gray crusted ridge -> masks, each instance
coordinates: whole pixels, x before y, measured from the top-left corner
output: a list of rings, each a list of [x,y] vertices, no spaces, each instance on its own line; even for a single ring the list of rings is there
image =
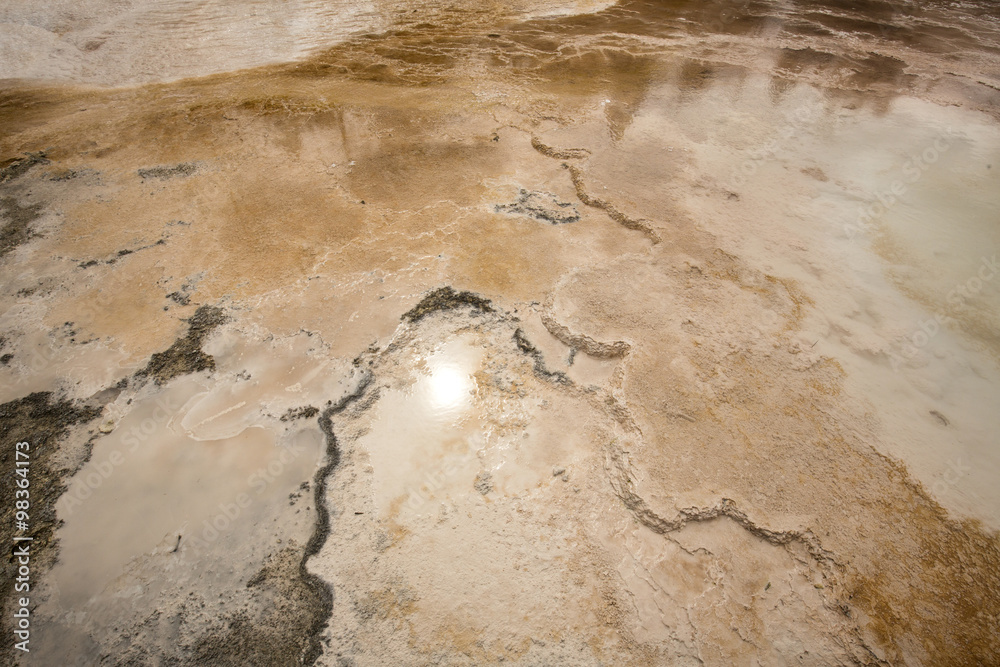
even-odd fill
[[[521,215],[537,220],[555,225],[577,222],[580,218],[579,212],[571,202],[561,202],[554,194],[537,191],[529,191],[521,188],[517,199],[513,203],[494,206],[494,212]]]

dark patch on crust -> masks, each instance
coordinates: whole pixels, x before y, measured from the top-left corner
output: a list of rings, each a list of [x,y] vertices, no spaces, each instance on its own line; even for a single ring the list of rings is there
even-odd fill
[[[256,612],[241,611],[228,617],[223,627],[202,637],[193,648],[193,654],[187,664],[241,667],[247,665],[275,666],[313,664],[320,651],[313,652],[314,639],[325,624],[332,606],[332,597],[327,586],[316,587],[300,576],[299,567],[302,561],[302,548],[289,547],[269,557],[259,572],[246,583],[251,598],[247,608]]]
[[[185,306],[189,305],[190,299],[190,295],[186,293],[178,291],[176,291],[166,295],[166,298],[170,299],[180,305]]]
[[[38,235],[30,229],[30,224],[41,216],[42,204],[31,204],[21,207],[13,197],[2,197],[0,201],[0,214],[8,220],[0,231],[0,259],[23,243]]]
[[[24,157],[11,160],[6,162],[0,170],[0,184],[15,180],[26,173],[35,166],[41,164],[49,164],[50,162],[45,156],[45,151],[33,153],[26,153]]]
[[[468,291],[457,292],[449,286],[445,286],[434,291],[429,294],[410,310],[403,314],[401,319],[413,323],[417,322],[426,316],[433,313],[469,306],[482,313],[489,313],[494,312],[491,301]]]
[[[503,205],[496,205],[493,210],[498,213],[518,214],[555,225],[576,222],[580,219],[580,215],[572,203],[559,201],[554,195],[547,193],[520,189],[518,198],[514,203]]]
[[[215,369],[214,358],[204,353],[201,348],[206,337],[217,327],[227,320],[223,310],[215,306],[202,305],[189,320],[189,330],[185,336],[176,340],[170,348],[165,351],[153,354],[147,366],[136,373],[136,378],[152,377],[157,384],[164,384],[174,377],[195,372]]]
[[[113,265],[120,259],[140,251],[167,244],[165,239],[162,238],[154,243],[132,249],[124,249],[120,250],[113,256],[109,259],[103,261],[94,259],[85,261],[78,264],[78,267],[85,269],[101,264],[108,265]]]
[[[291,421],[297,419],[310,419],[319,414],[319,409],[313,406],[300,406],[302,407],[289,409],[285,414],[280,417],[280,421],[285,422]]]
[[[55,182],[65,182],[94,172],[87,169],[63,169],[55,172],[49,176],[49,180]]]
[[[190,277],[178,290],[165,295],[167,298],[180,305],[185,306],[189,305],[191,294],[194,292],[198,277]],[[185,223],[177,223],[180,224],[187,224]]]
[[[154,178],[164,180],[179,176],[189,176],[195,173],[197,166],[193,163],[178,163],[180,164],[169,166],[159,166],[139,169],[137,173],[144,179]]]
[[[31,589],[56,558],[55,530],[58,526],[56,502],[66,488],[64,480],[75,471],[54,468],[53,454],[71,426],[93,420],[101,414],[101,408],[75,404],[65,399],[55,399],[50,392],[40,392],[0,405],[0,522],[0,537],[8,554],[3,563],[3,576],[0,591],[2,596],[4,641],[0,653],[0,664],[14,664],[11,619],[17,561],[12,554],[15,521],[17,481],[16,468],[16,442],[28,442],[29,515],[29,531],[23,534],[33,538],[29,545],[31,557]],[[18,596],[34,597],[31,593]]]

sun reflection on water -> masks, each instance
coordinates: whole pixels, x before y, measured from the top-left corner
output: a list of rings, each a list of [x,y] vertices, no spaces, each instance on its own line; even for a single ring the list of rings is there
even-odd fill
[[[427,380],[427,396],[432,407],[438,411],[451,413],[460,410],[469,403],[470,393],[474,386],[474,382],[472,376],[453,363],[445,362],[431,365],[431,372]]]
[[[472,407],[472,398],[476,385],[474,375],[481,362],[481,351],[467,341],[459,339],[446,343],[438,348],[425,359],[425,373],[420,376],[413,388],[423,419],[428,419],[432,422],[451,421],[464,415]]]

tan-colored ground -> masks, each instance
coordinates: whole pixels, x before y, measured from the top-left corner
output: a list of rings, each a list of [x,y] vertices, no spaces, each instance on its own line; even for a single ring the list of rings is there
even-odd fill
[[[416,13],[377,7],[377,29],[292,63],[142,87],[100,89],[10,81],[0,92],[0,205],[4,218],[0,263],[0,424],[5,436],[61,442],[35,472],[67,491],[41,498],[34,530],[49,541],[33,580],[33,651],[20,664],[581,664],[869,664],[982,665],[1000,662],[1000,474],[995,409],[1000,397],[1000,282],[990,275],[1000,243],[1000,71],[996,14],[989,4],[885,3],[626,3],[575,15],[532,18],[531,7],[415,5]],[[110,83],[147,81],[132,68],[92,62]]]

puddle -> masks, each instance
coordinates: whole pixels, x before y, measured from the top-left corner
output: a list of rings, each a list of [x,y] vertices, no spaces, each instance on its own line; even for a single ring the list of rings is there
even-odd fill
[[[114,429],[96,440],[90,460],[69,482],[67,491],[58,502],[60,557],[48,580],[46,601],[38,610],[53,626],[43,632],[47,659],[63,661],[82,654],[95,661],[108,646],[108,630],[142,622],[152,614],[176,615],[191,595],[210,602],[213,613],[234,612],[245,602],[232,592],[241,590],[272,554],[287,548],[300,551],[313,534],[317,518],[310,486],[327,447],[317,421],[318,407],[348,391],[350,372],[322,356],[322,343],[306,335],[263,344],[227,329],[205,345],[217,361],[215,382],[197,374],[176,379],[161,389],[152,381],[137,393],[128,390],[106,409],[102,430]],[[153,644],[168,640],[159,631],[146,629]],[[51,639],[57,631],[69,633],[65,642]],[[194,627],[210,619],[189,618]]]
[[[0,35],[9,50],[0,77],[66,78],[102,84],[121,84],[178,79],[294,59],[317,47],[329,45],[361,31],[382,29],[386,22],[373,3],[305,0],[277,3],[260,0],[244,0],[223,6],[201,0],[169,0],[165,2],[88,3],[83,7],[60,2],[43,9],[11,6],[2,13],[3,31]]]
[[[375,471],[374,490],[376,507],[380,517],[386,518],[402,509],[421,513],[454,496],[463,496],[470,491],[479,466],[476,454],[483,442],[483,425],[475,407],[476,377],[482,364],[483,352],[470,335],[445,342],[427,354],[412,360],[415,375],[410,386],[381,391],[370,431],[364,438],[366,450]]]
[[[241,493],[256,496],[256,502],[240,512],[232,529],[243,532],[266,515],[266,507],[295,490],[301,482],[308,480],[320,455],[319,439],[303,436],[279,447],[273,434],[261,428],[244,429],[230,437],[211,442],[193,440],[177,429],[176,416],[203,386],[195,379],[184,379],[155,397],[136,403],[118,425],[115,433],[96,442],[91,460],[70,483],[70,493],[61,504],[64,526],[59,532],[62,559],[52,574],[62,604],[69,608],[81,607],[124,573],[127,563],[164,545],[176,546],[178,535],[196,536],[220,512],[223,505],[233,503]]]
[[[199,0],[115,3],[17,4],[0,9],[0,75],[117,86],[213,73],[206,78],[107,90],[11,83],[0,98],[3,197],[31,207],[33,237],[0,260],[3,281],[1,395],[62,388],[70,400],[118,396],[89,432],[66,444],[68,461],[94,436],[93,454],[58,504],[59,564],[39,575],[37,641],[42,662],[297,664],[421,664],[434,662],[572,664],[939,662],[1000,654],[996,638],[1000,455],[995,450],[1000,282],[993,277],[1000,213],[996,9],[983,4],[646,2],[386,3],[247,0],[221,8]],[[51,168],[21,169],[14,158],[45,149]]]
[[[552,470],[565,469],[577,458],[577,452],[589,450],[589,443],[567,431],[565,425],[581,418],[579,403],[558,394],[544,400],[529,395],[527,388],[538,380],[510,374],[513,363],[523,367],[525,361],[512,356],[511,341],[507,341],[507,351],[486,344],[484,335],[461,334],[443,341],[431,349],[398,361],[413,372],[381,391],[359,444],[373,472],[373,491],[379,518],[405,525],[421,516],[439,513],[441,506],[470,502],[470,497],[496,498],[529,492],[553,478]]]
[[[0,78],[58,79],[107,85],[124,85],[175,80],[300,59],[319,48],[328,47],[358,35],[377,33],[412,21],[411,12],[419,12],[423,23],[436,13],[443,20],[454,21],[454,12],[465,18],[486,17],[495,20],[569,15],[602,8],[612,3],[594,0],[517,3],[505,8],[458,5],[450,10],[422,0],[395,5],[378,1],[300,0],[277,2],[270,0],[242,0],[222,6],[205,0],[167,0],[163,2],[89,2],[84,5],[62,2],[42,7],[12,5],[0,10],[0,38],[5,50]]]
[[[217,366],[227,379],[192,397],[181,410],[177,423],[178,430],[193,440],[208,441],[236,437],[249,428],[270,425],[277,421],[294,424],[294,415],[310,408],[314,417],[326,401],[343,393],[344,363],[322,356],[323,344],[317,337],[302,334],[272,343],[270,353],[262,352],[260,344],[234,332],[224,332],[205,346],[205,351],[216,359]]]
[[[411,651],[392,642],[382,649],[365,643],[364,655],[369,659],[409,656],[414,660],[437,640],[466,651],[465,636],[487,636],[473,651],[487,659],[524,655],[528,623],[534,636],[548,640],[585,625],[593,581],[577,590],[550,563],[583,558],[573,553],[574,531],[564,528],[539,529],[547,520],[535,514],[551,499],[549,514],[593,475],[594,446],[586,435],[587,405],[535,376],[534,359],[521,351],[514,339],[515,328],[490,314],[468,315],[460,313],[427,316],[397,332],[387,350],[377,357],[372,369],[378,391],[356,407],[334,417],[334,429],[345,451],[330,483],[332,506],[337,508],[328,542],[308,565],[332,584],[342,597],[329,626],[334,633],[367,634],[386,624],[400,623],[414,632]],[[381,553],[375,576],[358,579],[359,555],[371,547]],[[500,622],[518,607],[524,617],[508,640]],[[513,589],[506,573],[521,572]],[[565,655],[566,645],[549,650],[550,655]],[[539,598],[540,587],[556,596]]]

